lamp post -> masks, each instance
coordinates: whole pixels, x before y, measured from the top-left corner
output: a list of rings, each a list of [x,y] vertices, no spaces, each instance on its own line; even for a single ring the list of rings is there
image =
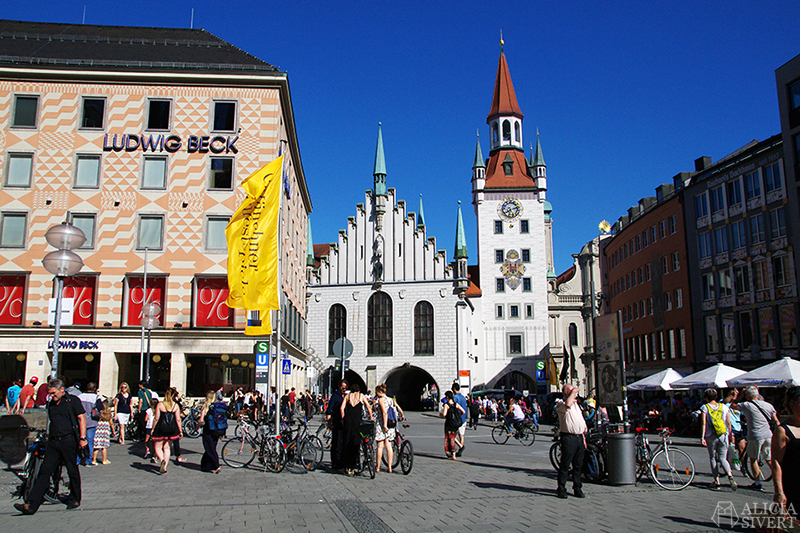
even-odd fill
[[[86,240],[84,233],[78,228],[65,222],[48,229],[45,235],[47,242],[57,250],[49,253],[44,257],[42,262],[45,269],[55,276],[56,286],[56,305],[54,323],[54,339],[52,349],[53,353],[50,379],[57,378],[62,295],[64,278],[72,276],[79,272],[83,266],[83,262],[80,256],[71,251],[83,245]]]
[[[159,327],[160,323],[158,316],[161,312],[161,308],[159,304],[155,302],[151,302],[143,305],[143,317],[141,321],[142,326],[147,332],[147,350],[146,355],[145,380],[149,385],[150,381],[150,352],[151,330],[156,327]]]

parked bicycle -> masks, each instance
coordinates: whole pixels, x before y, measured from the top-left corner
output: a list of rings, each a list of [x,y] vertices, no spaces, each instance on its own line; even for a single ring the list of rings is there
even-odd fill
[[[286,449],[286,457],[287,461],[292,461],[305,470],[314,470],[321,463],[323,456],[323,446],[320,440],[317,436],[310,433],[305,419],[300,419],[296,421],[284,421],[282,425],[280,438]],[[291,427],[296,423],[296,428]]]
[[[325,450],[330,450],[332,437],[332,430],[328,426],[328,422],[323,420],[316,432],[316,435],[320,440]]]
[[[654,452],[651,447],[644,428],[638,427],[636,431],[635,443],[637,467],[636,484],[645,475],[662,488],[668,490],[681,490],[689,485],[693,481],[695,474],[695,466],[689,455],[676,447],[672,446],[670,436],[673,431],[668,428],[658,428],[659,434],[662,440]]]
[[[527,419],[514,423],[514,432],[510,435],[505,425],[498,425],[493,428],[491,435],[495,443],[500,444],[505,444],[511,436],[519,441],[526,446],[530,446],[534,443],[536,435],[532,420]]]
[[[359,427],[359,432],[361,441],[360,445],[358,461],[356,472],[363,475],[364,473],[368,474],[371,479],[375,479],[376,451],[374,445],[374,439],[375,429],[374,422],[370,420],[364,420]]]
[[[185,407],[182,414],[182,426],[184,435],[190,438],[198,438],[201,434],[201,420],[200,422],[201,409],[198,402],[196,402],[191,406]]]
[[[20,429],[26,429],[37,434],[29,446],[22,468],[18,476],[22,479],[22,483],[18,488],[16,494],[27,502],[34,483],[39,474],[44,458],[47,441],[46,430],[25,426]],[[69,480],[66,469],[60,464],[53,473],[49,487],[44,495],[45,501],[52,503],[60,503],[69,497]]]
[[[390,441],[393,453],[393,459],[392,470],[396,469],[399,465],[404,475],[409,474],[413,466],[414,455],[413,454],[413,444],[403,436],[398,425],[395,429],[395,438]],[[384,466],[388,467],[388,459],[385,453],[382,459]],[[407,423],[403,423],[401,427],[406,428],[411,426]]]
[[[282,441],[277,437],[268,435],[268,427],[264,425],[260,426],[256,431],[251,431],[250,426],[242,424],[239,436],[228,439],[224,444],[221,451],[221,456],[224,463],[231,468],[241,468],[250,465],[257,456],[260,463],[265,469],[276,473],[282,471],[286,463],[286,450]]]
[[[582,477],[590,482],[597,483],[601,482],[607,475],[607,453],[606,436],[607,432],[605,426],[600,426],[597,428],[593,428],[586,437],[586,448],[584,452],[584,459],[582,467]],[[561,444],[557,432],[554,432],[554,438],[555,442],[551,445],[549,452],[549,456],[551,464],[556,471],[558,471],[561,459]]]

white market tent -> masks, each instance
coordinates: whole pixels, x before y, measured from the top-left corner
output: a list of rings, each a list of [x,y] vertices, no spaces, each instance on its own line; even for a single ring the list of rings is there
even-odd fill
[[[671,383],[675,382],[683,377],[684,375],[670,368],[667,369],[627,385],[627,390],[644,391],[672,390]]]
[[[800,361],[787,357],[778,360],[752,371],[728,380],[728,386],[733,387],[744,387],[753,385],[767,387],[781,387],[800,386]]]
[[[715,365],[682,378],[670,384],[672,388],[676,390],[695,389],[720,388],[728,387],[727,382],[732,379],[745,374],[745,371],[740,370],[723,364],[722,362]]]

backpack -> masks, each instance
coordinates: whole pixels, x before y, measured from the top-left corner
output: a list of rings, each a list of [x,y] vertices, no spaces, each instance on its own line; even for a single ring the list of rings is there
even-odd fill
[[[454,403],[448,407],[448,412],[446,417],[445,428],[449,431],[453,432],[458,430],[461,425],[462,421],[461,415],[457,408],[457,404]]]
[[[722,405],[718,405],[718,407],[715,411],[711,408],[710,404],[706,404],[707,409],[713,425],[716,435],[720,436],[726,434],[728,430],[727,426],[723,417],[724,411]]]
[[[228,406],[223,402],[216,402],[211,404],[207,417],[208,419],[208,430],[212,432],[223,433],[227,430],[228,426],[227,417],[227,410]]]
[[[397,425],[397,416],[393,404],[390,404],[387,410],[387,429],[395,428]]]

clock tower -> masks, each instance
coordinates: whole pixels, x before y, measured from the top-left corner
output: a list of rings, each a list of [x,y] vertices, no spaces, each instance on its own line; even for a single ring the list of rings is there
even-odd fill
[[[549,347],[547,300],[547,256],[545,220],[545,201],[546,177],[540,143],[537,137],[536,157],[527,161],[523,146],[523,114],[518,104],[501,40],[501,50],[491,106],[487,119],[489,130],[489,157],[484,163],[479,140],[476,150],[472,179],[473,203],[477,221],[479,275],[481,295],[479,312],[483,327],[476,330],[476,347],[472,382],[487,387],[513,387],[519,390],[536,391],[536,361],[541,359]]]

